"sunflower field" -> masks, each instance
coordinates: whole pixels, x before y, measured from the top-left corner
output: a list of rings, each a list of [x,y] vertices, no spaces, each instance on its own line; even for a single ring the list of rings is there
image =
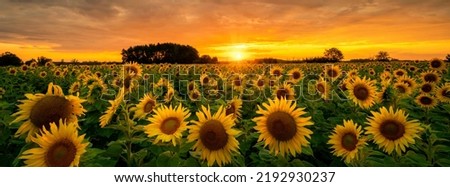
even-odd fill
[[[61,166],[106,167],[127,166],[150,167],[156,166],[197,167],[205,166],[262,167],[280,166],[287,167],[318,166],[323,167],[358,166],[414,166],[425,167],[450,166],[450,66],[441,60],[434,59],[429,61],[316,64],[235,64],[189,65],[166,64],[144,65],[133,63],[128,64],[80,65],[57,65],[50,63],[40,67],[35,64],[0,68],[0,166]]]

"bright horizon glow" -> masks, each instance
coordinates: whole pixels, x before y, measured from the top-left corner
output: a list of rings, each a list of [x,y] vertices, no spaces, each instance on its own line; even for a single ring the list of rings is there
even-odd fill
[[[450,28],[450,0],[429,0],[425,2],[418,2],[379,0],[314,1],[300,0],[295,1],[275,0],[258,1],[254,0],[231,0],[230,4],[219,1],[167,1],[157,0],[129,3],[120,0],[108,3],[85,1],[10,1],[0,0],[2,4],[0,8],[0,53],[8,51],[14,53],[24,61],[42,56],[58,61],[70,61],[74,59],[81,61],[121,61],[121,50],[136,45],[170,42],[193,46],[199,51],[199,55],[217,56],[220,61],[239,61],[263,58],[275,58],[289,60],[296,60],[311,57],[323,56],[325,49],[336,47],[344,53],[344,60],[373,57],[380,51],[386,51],[394,58],[410,60],[428,60],[434,58],[444,58],[450,51],[450,36],[447,32]]]

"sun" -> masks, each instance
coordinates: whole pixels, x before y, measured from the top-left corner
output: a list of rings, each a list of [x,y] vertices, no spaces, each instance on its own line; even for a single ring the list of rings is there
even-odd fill
[[[233,51],[231,54],[231,56],[232,60],[237,61],[242,61],[244,58],[244,53],[241,51]]]
[[[230,51],[230,58],[234,61],[241,61],[247,58],[248,56],[245,51],[247,49],[247,45],[243,44],[239,44],[231,47]]]

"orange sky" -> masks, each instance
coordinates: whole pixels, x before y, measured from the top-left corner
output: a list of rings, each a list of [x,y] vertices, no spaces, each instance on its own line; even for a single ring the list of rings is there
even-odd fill
[[[213,1],[193,0],[138,0],[133,2],[122,0],[75,1],[28,0],[0,0],[0,52],[11,51],[24,60],[45,56],[51,58],[55,61],[76,59],[80,61],[94,60],[101,61],[121,61],[120,50],[135,45],[162,42],[172,42],[190,45],[198,49],[201,55],[206,54],[218,56],[220,60],[250,59],[268,57],[287,59],[301,59],[307,57],[321,56],[326,48],[336,47],[342,50],[346,59],[373,57],[379,50],[388,51],[392,57],[402,59],[419,59],[444,58],[450,51],[450,0],[399,0],[395,1],[385,0],[319,0],[315,1],[303,0],[217,0]]]

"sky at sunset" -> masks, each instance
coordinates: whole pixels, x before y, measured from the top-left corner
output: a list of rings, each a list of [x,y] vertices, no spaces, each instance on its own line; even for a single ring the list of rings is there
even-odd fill
[[[222,60],[249,59],[271,57],[291,60],[324,55],[323,51],[328,48],[337,47],[344,53],[345,59],[373,57],[379,50],[388,51],[392,57],[402,59],[419,59],[444,58],[450,51],[450,0],[444,0],[182,0],[33,0],[0,0],[0,53],[7,51],[17,54],[23,60],[45,56],[56,61],[77,59],[81,61],[95,60],[100,61],[121,61],[120,53],[122,49],[135,45],[163,42],[171,42],[190,45],[196,48],[201,55],[208,54]]]

